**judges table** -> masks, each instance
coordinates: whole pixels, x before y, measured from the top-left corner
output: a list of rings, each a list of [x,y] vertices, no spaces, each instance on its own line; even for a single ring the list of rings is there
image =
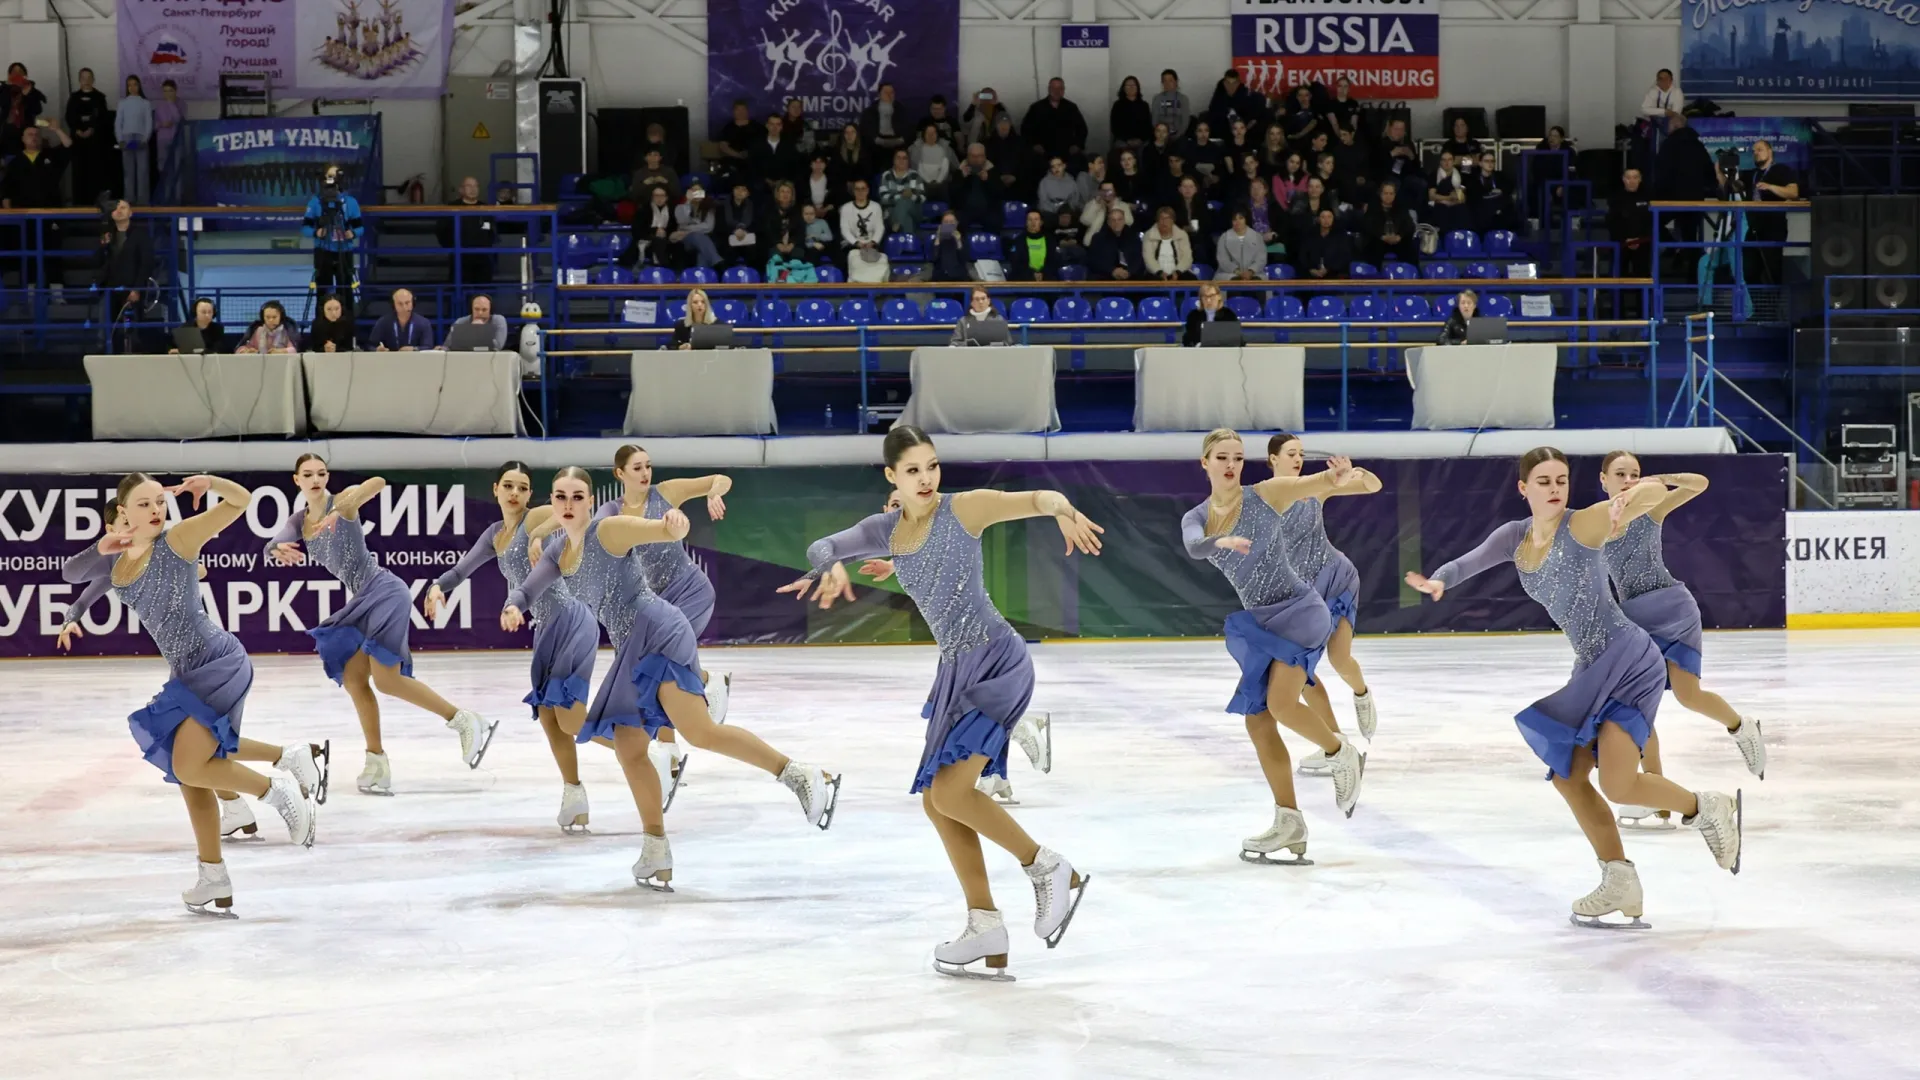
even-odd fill
[[[1304,385],[1305,349],[1297,346],[1262,346],[1238,348],[1194,348],[1152,347],[1135,350],[1136,404],[1132,423],[1135,431],[1206,431],[1221,427],[1254,430],[1301,430],[1304,426]]]
[[[170,355],[89,355],[83,360],[92,388],[92,431],[95,439],[189,439],[260,435],[296,435],[306,432],[307,410],[299,356],[291,354],[174,354]]]
[[[632,386],[624,426],[624,434],[656,436],[765,435],[778,433],[772,395],[774,376],[772,351],[763,349],[669,350],[634,351],[631,361]]]
[[[1505,345],[1430,346],[1406,350],[1408,376],[1414,388],[1413,429],[1550,428],[1555,425],[1554,398],[1557,352],[1555,346],[1542,344],[1509,344]]]
[[[429,350],[413,352],[310,352],[302,355],[313,429],[317,432],[380,432],[433,435],[523,435],[520,408],[520,357],[514,352]]]
[[[1054,349],[1042,346],[982,346],[974,347],[924,347],[913,350],[910,363],[911,395],[898,423],[917,426],[930,433],[970,434],[981,433],[1035,433],[1061,430],[1054,389]]]

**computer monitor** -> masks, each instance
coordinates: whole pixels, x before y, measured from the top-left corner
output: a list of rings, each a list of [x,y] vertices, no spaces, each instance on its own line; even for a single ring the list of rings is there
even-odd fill
[[[1207,348],[1243,348],[1245,343],[1244,329],[1238,321],[1217,320],[1204,323],[1201,328],[1200,346]]]
[[[1508,320],[1503,317],[1475,317],[1468,319],[1466,345],[1506,343],[1508,336]]]
[[[730,349],[735,347],[733,325],[716,321],[715,323],[697,323],[692,326],[690,340],[691,348],[697,350]]]
[[[210,351],[199,328],[194,325],[186,325],[173,328],[172,337],[175,348],[182,353],[204,353]]]
[[[1011,341],[1010,327],[1005,321],[998,319],[987,319],[970,322],[965,340],[966,345],[975,346],[1010,345]]]
[[[468,317],[457,323],[450,329],[444,347],[449,351],[492,351],[494,347],[494,329],[491,323],[475,323]]]

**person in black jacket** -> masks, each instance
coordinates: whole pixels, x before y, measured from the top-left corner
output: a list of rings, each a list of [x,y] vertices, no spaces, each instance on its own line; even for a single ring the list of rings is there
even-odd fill
[[[943,282],[961,282],[970,280],[970,261],[966,239],[961,233],[957,215],[950,210],[943,214],[929,252],[933,280]]]
[[[230,349],[230,345],[223,327],[217,319],[217,307],[212,299],[203,297],[194,301],[189,325],[198,330],[206,353],[227,353]],[[181,352],[177,346],[167,350],[171,355]]]
[[[1122,148],[1138,151],[1153,139],[1154,125],[1150,103],[1142,96],[1139,79],[1128,75],[1122,83],[1115,102],[1110,109],[1110,133],[1116,154]]]
[[[1370,262],[1382,263],[1389,255],[1407,262],[1417,261],[1417,246],[1414,221],[1411,214],[1399,201],[1397,184],[1389,181],[1380,186],[1373,204],[1368,207],[1362,217],[1361,230],[1364,245],[1363,249]]]
[[[1647,278],[1652,273],[1653,227],[1649,193],[1643,189],[1643,176],[1638,168],[1629,168],[1623,171],[1621,189],[1609,196],[1606,223],[1610,239],[1620,245],[1621,255],[1617,275],[1626,278]],[[1622,293],[1622,318],[1638,318],[1641,314],[1641,293],[1632,290]]]
[[[747,172],[758,182],[755,192],[768,195],[779,182],[797,179],[802,167],[793,144],[784,134],[784,115],[776,113],[768,116],[764,125],[764,134],[749,145]]]
[[[435,226],[440,247],[453,249],[457,235],[460,252],[457,258],[449,254],[449,265],[457,272],[456,283],[470,285],[492,283],[494,271],[494,257],[491,250],[496,244],[496,224],[493,216],[470,211],[441,218]],[[479,180],[469,175],[461,180],[453,207],[476,208],[486,205],[481,201]]]
[[[1702,201],[1716,198],[1721,187],[1718,168],[1696,131],[1688,125],[1683,114],[1670,118],[1671,129],[1659,149],[1655,164],[1654,199],[1686,201]],[[1684,242],[1699,242],[1703,216],[1699,213],[1678,213],[1669,218],[1677,239]],[[1675,255],[1680,265],[1676,268],[1682,280],[1692,280],[1701,253],[1700,249],[1683,249]]]
[[[95,283],[108,292],[107,319],[114,324],[143,321],[142,313],[153,306],[157,287],[158,268],[151,236],[146,229],[133,227],[131,206],[125,199],[113,203],[101,235]]]
[[[1346,231],[1337,224],[1334,210],[1329,207],[1319,211],[1315,229],[1307,235],[1300,245],[1300,255],[1297,268],[1301,275],[1315,279],[1334,280],[1347,278],[1353,261],[1353,245]]]
[[[1088,270],[1091,279],[1116,281],[1145,280],[1147,276],[1139,237],[1128,227],[1125,211],[1117,207],[1109,211],[1105,227],[1096,232],[1088,245]]]
[[[1200,286],[1198,305],[1186,318],[1182,341],[1183,347],[1196,347],[1201,344],[1204,326],[1210,322],[1238,322],[1238,317],[1232,310],[1224,305],[1224,296],[1220,289],[1211,283],[1205,283]]]
[[[1236,117],[1243,120],[1252,128],[1264,123],[1265,111],[1261,98],[1246,86],[1238,69],[1227,69],[1217,83],[1209,104],[1207,115],[1215,131],[1224,133],[1231,130],[1231,121]]]
[[[83,205],[96,203],[113,188],[118,177],[111,109],[107,97],[94,84],[95,75],[90,68],[82,68],[78,74],[78,87],[69,97],[65,111],[66,126],[73,138],[73,191],[77,201]]]
[[[339,352],[355,352],[354,330],[354,321],[347,313],[339,295],[329,294],[321,300],[320,313],[313,321],[304,345],[310,351]]]
[[[1081,153],[1087,141],[1088,127],[1077,105],[1064,97],[1064,81],[1056,76],[1049,81],[1047,97],[1033,104],[1024,116],[1020,130],[1025,141],[1042,160],[1059,157],[1072,163]]]
[[[1471,290],[1463,290],[1457,297],[1453,311],[1449,316],[1438,340],[1439,345],[1460,345],[1466,342],[1468,335],[1468,322],[1477,314],[1477,294]]]

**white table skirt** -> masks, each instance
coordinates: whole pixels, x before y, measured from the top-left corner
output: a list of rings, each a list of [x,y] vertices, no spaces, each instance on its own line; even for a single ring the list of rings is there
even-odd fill
[[[976,347],[924,347],[913,350],[910,363],[911,395],[898,423],[918,426],[930,433],[970,434],[1055,432],[1061,428],[1054,394],[1054,348],[1045,346],[984,346]]]
[[[1135,431],[1207,431],[1217,428],[1300,431],[1304,424],[1304,385],[1305,349],[1295,346],[1263,346],[1239,348],[1181,348],[1164,346],[1135,349],[1136,398],[1133,425]]]
[[[516,352],[427,350],[415,352],[309,352],[302,355],[315,432],[383,432],[429,435],[523,435],[520,406],[520,358]]]
[[[94,439],[192,439],[258,435],[294,436],[306,431],[307,411],[299,357],[293,354],[161,354],[157,355],[88,355],[83,360],[92,387],[92,426]]]
[[[631,360],[632,387],[625,419],[624,434],[643,436],[765,435],[778,433],[772,394],[774,376],[772,351],[761,349],[683,350],[635,350]]]
[[[1414,386],[1413,428],[1431,430],[1509,428],[1551,428],[1555,426],[1554,395],[1558,350],[1547,344],[1509,344],[1501,345],[1428,346],[1406,350],[1408,375]]]

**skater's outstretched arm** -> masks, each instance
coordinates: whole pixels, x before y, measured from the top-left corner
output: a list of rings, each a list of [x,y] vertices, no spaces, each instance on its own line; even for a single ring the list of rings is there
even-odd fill
[[[1380,491],[1383,485],[1379,478],[1368,470],[1360,467],[1353,467],[1345,483],[1337,485],[1334,490],[1328,493],[1331,496],[1372,494]]]
[[[725,514],[724,496],[730,492],[732,482],[729,476],[722,474],[715,474],[704,477],[672,479],[658,482],[655,487],[670,506],[678,508],[691,499],[704,497],[707,501],[709,517],[713,520],[721,520]]]
[[[297,565],[305,559],[299,547],[303,533],[307,510],[304,506],[288,515],[273,535],[267,541],[263,550],[266,561],[288,566]]]
[[[1669,489],[1664,499],[1649,513],[1656,523],[1662,523],[1671,512],[1705,492],[1709,484],[1707,477],[1693,473],[1659,474],[1645,479],[1657,480]]]
[[[67,627],[74,626],[91,607],[111,586],[110,577],[98,577],[90,580],[80,596],[68,608],[62,627],[63,637]]]
[[[563,576],[562,561],[567,544],[562,541],[548,545],[519,588],[511,589],[502,609],[502,624],[509,629],[517,629],[519,615],[530,608],[549,588]]]
[[[596,538],[600,544],[608,553],[617,557],[624,556],[634,547],[644,544],[679,542],[688,534],[690,523],[682,512],[673,509],[661,519],[645,519],[621,515],[601,520],[593,526],[588,542]]]
[[[815,577],[841,562],[885,558],[891,554],[891,536],[898,512],[873,514],[851,527],[814,542],[807,548],[807,559],[812,571],[809,577]]]
[[[1528,527],[1528,520],[1522,519],[1504,524],[1497,528],[1477,547],[1470,552],[1443,565],[1428,579],[1412,572],[1406,577],[1410,585],[1440,600],[1443,591],[1503,563],[1511,562],[1515,552]]]
[[[529,509],[523,517],[522,526],[528,530],[530,534],[536,528],[544,527],[553,517],[553,509],[551,505],[545,505]]]
[[[78,584],[110,576],[116,555],[100,552],[98,543],[89,545],[69,558],[62,567],[62,580],[72,584]]]
[[[332,514],[349,521],[358,520],[358,511],[387,485],[384,478],[376,476],[348,488],[333,498]]]
[[[1644,479],[1611,499],[1574,511],[1569,526],[1574,539],[1590,548],[1601,548],[1616,530],[1659,506],[1668,494],[1665,484],[1656,479]]]
[[[1098,555],[1100,548],[1099,534],[1105,531],[1081,514],[1061,492],[1050,490],[1010,492],[987,489],[977,489],[954,495],[952,506],[955,516],[970,534],[977,537],[988,527],[1002,522],[1043,516],[1055,518],[1067,542],[1067,554],[1076,550]]]
[[[252,499],[251,490],[246,486],[225,478],[203,475],[190,477],[168,490],[172,493],[191,493],[195,505],[199,506],[208,493],[218,496],[220,501],[167,531],[167,542],[175,553],[188,560],[196,559],[205,544],[242,516]]]
[[[1290,477],[1273,477],[1252,485],[1253,491],[1276,511],[1284,513],[1294,502],[1310,498],[1323,498],[1336,493],[1353,481],[1355,472],[1348,458],[1336,456],[1329,459],[1327,468],[1314,474]]]
[[[1219,541],[1240,538],[1232,537],[1208,538],[1206,531],[1208,511],[1204,504],[1190,510],[1182,517],[1182,541],[1187,554],[1193,559],[1205,561],[1224,546]]]
[[[434,582],[433,588],[443,593],[457,587],[488,562],[496,558],[495,542],[503,526],[503,522],[494,522],[486,528],[458,563]]]

